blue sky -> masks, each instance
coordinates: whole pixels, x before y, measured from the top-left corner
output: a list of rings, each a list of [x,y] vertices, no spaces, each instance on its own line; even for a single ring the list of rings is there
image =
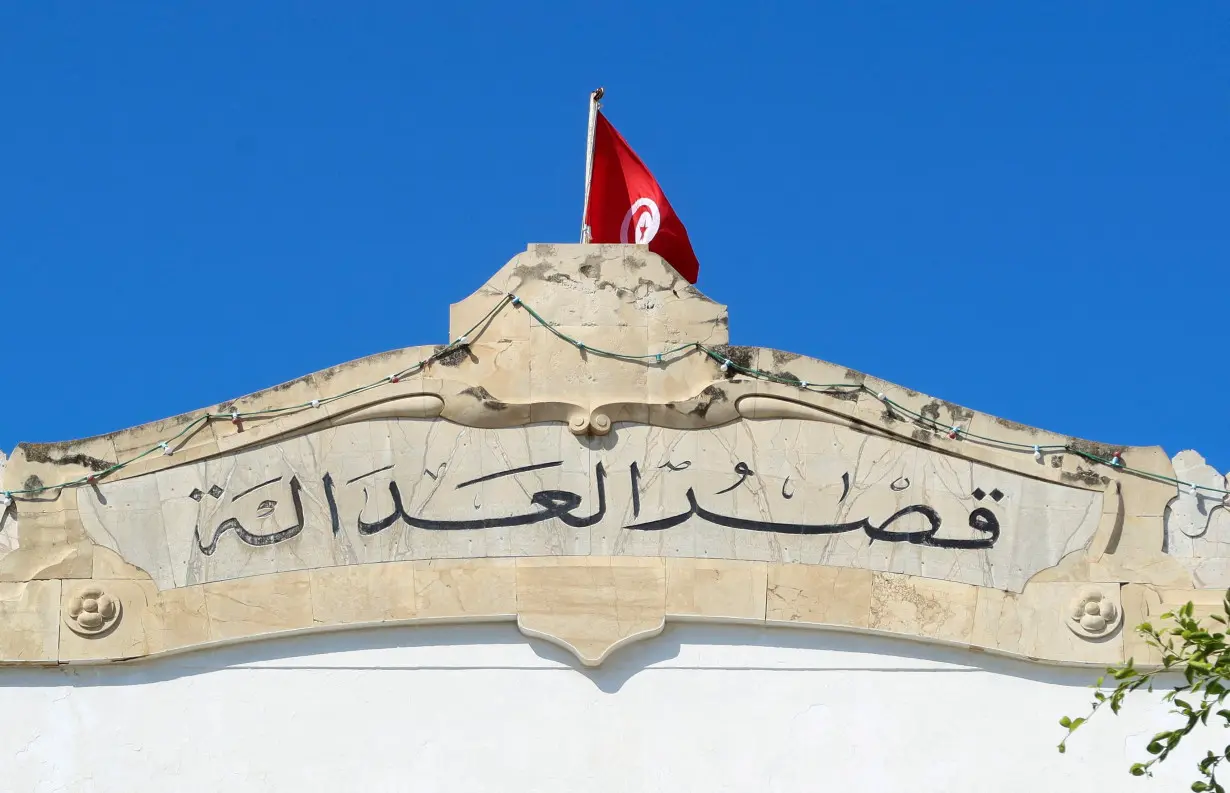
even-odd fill
[[[809,353],[997,416],[1109,443],[1198,449],[1223,472],[1230,468],[1225,314],[1230,256],[1230,8],[1223,3],[747,3],[555,4],[529,3],[39,3],[0,8],[0,282],[5,358],[0,374],[0,448],[104,433],[221,401],[373,352],[446,340],[448,304],[466,296],[529,241],[575,241],[581,208],[587,92],[605,85],[607,114],[654,171],[688,228],[701,263],[700,289],[730,306],[732,342]]]

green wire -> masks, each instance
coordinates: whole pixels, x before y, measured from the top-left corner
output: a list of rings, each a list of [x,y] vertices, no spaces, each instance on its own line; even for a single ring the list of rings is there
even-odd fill
[[[420,372],[426,366],[460,347],[468,345],[470,336],[510,303],[525,310],[551,333],[582,351],[617,360],[630,361],[654,360],[661,363],[665,358],[698,350],[730,369],[747,376],[821,393],[841,388],[867,393],[879,399],[888,406],[941,432],[944,428],[940,423],[867,388],[864,383],[809,383],[752,367],[743,366],[699,342],[684,344],[658,353],[644,354],[621,353],[591,346],[564,333],[515,295],[507,293],[496,305],[463,335],[421,361],[396,374],[333,396],[294,405],[232,413],[204,414],[188,424],[175,436],[148,449],[128,460],[114,464],[100,472],[61,484],[5,492],[4,496],[28,495],[90,483],[122,469],[159,449],[170,450],[170,445],[199,424],[214,419],[238,419],[284,413],[327,404]],[[1230,490],[1195,484],[1129,467],[1078,449],[1069,444],[1034,445],[1002,440],[954,428],[958,436],[1008,448],[1027,451],[1069,452],[1088,460],[1145,478],[1178,486],[1185,485],[1202,491],[1230,496]]]
[[[546,320],[533,309],[518,298],[515,304],[522,307],[535,319],[549,331],[559,338],[580,349],[600,356],[623,360],[645,360],[654,359],[660,361],[665,357],[689,350],[702,348],[699,343],[691,343],[653,354],[636,355],[605,350],[600,348],[590,346],[562,332],[554,325]]]

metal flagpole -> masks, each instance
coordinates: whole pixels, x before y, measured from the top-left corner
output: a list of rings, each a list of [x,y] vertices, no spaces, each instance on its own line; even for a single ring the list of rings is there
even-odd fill
[[[597,114],[604,92],[604,88],[600,87],[591,93],[589,105],[585,176],[584,202],[580,242],[584,244],[589,242],[591,237],[590,229],[586,222],[592,174],[595,132]]]

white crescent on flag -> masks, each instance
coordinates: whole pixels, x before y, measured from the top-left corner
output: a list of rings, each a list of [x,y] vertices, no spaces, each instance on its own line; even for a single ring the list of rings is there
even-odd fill
[[[623,219],[620,235],[620,242],[626,244],[630,242],[637,244],[648,244],[656,235],[659,229],[661,217],[660,210],[656,202],[649,198],[641,198],[634,202]],[[635,234],[629,234],[634,228]]]

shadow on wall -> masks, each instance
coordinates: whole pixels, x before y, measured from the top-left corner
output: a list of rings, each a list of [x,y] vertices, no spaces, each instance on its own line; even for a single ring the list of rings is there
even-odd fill
[[[581,666],[572,654],[547,642],[523,636],[511,622],[440,626],[400,626],[339,630],[252,641],[134,662],[100,665],[0,669],[0,688],[73,686],[77,687],[142,685],[198,675],[231,671],[353,670],[390,672],[441,669],[514,670],[530,673],[582,674],[604,693],[617,693],[634,675],[695,670],[862,671],[873,673],[907,673],[998,674],[1055,685],[1086,688],[1101,674],[1099,669],[1055,667],[988,655],[980,652],[864,634],[784,628],[670,622],[661,635],[620,649],[597,670]],[[474,646],[474,663],[432,663],[433,655],[415,649]],[[730,659],[730,648],[743,648],[733,656],[748,661],[736,664],[706,663],[706,649],[727,648],[720,657]],[[480,648],[504,647],[498,657],[505,663],[483,663],[493,657]],[[786,654],[770,655],[772,649],[787,650]],[[379,654],[379,663],[369,658],[372,652]]]

